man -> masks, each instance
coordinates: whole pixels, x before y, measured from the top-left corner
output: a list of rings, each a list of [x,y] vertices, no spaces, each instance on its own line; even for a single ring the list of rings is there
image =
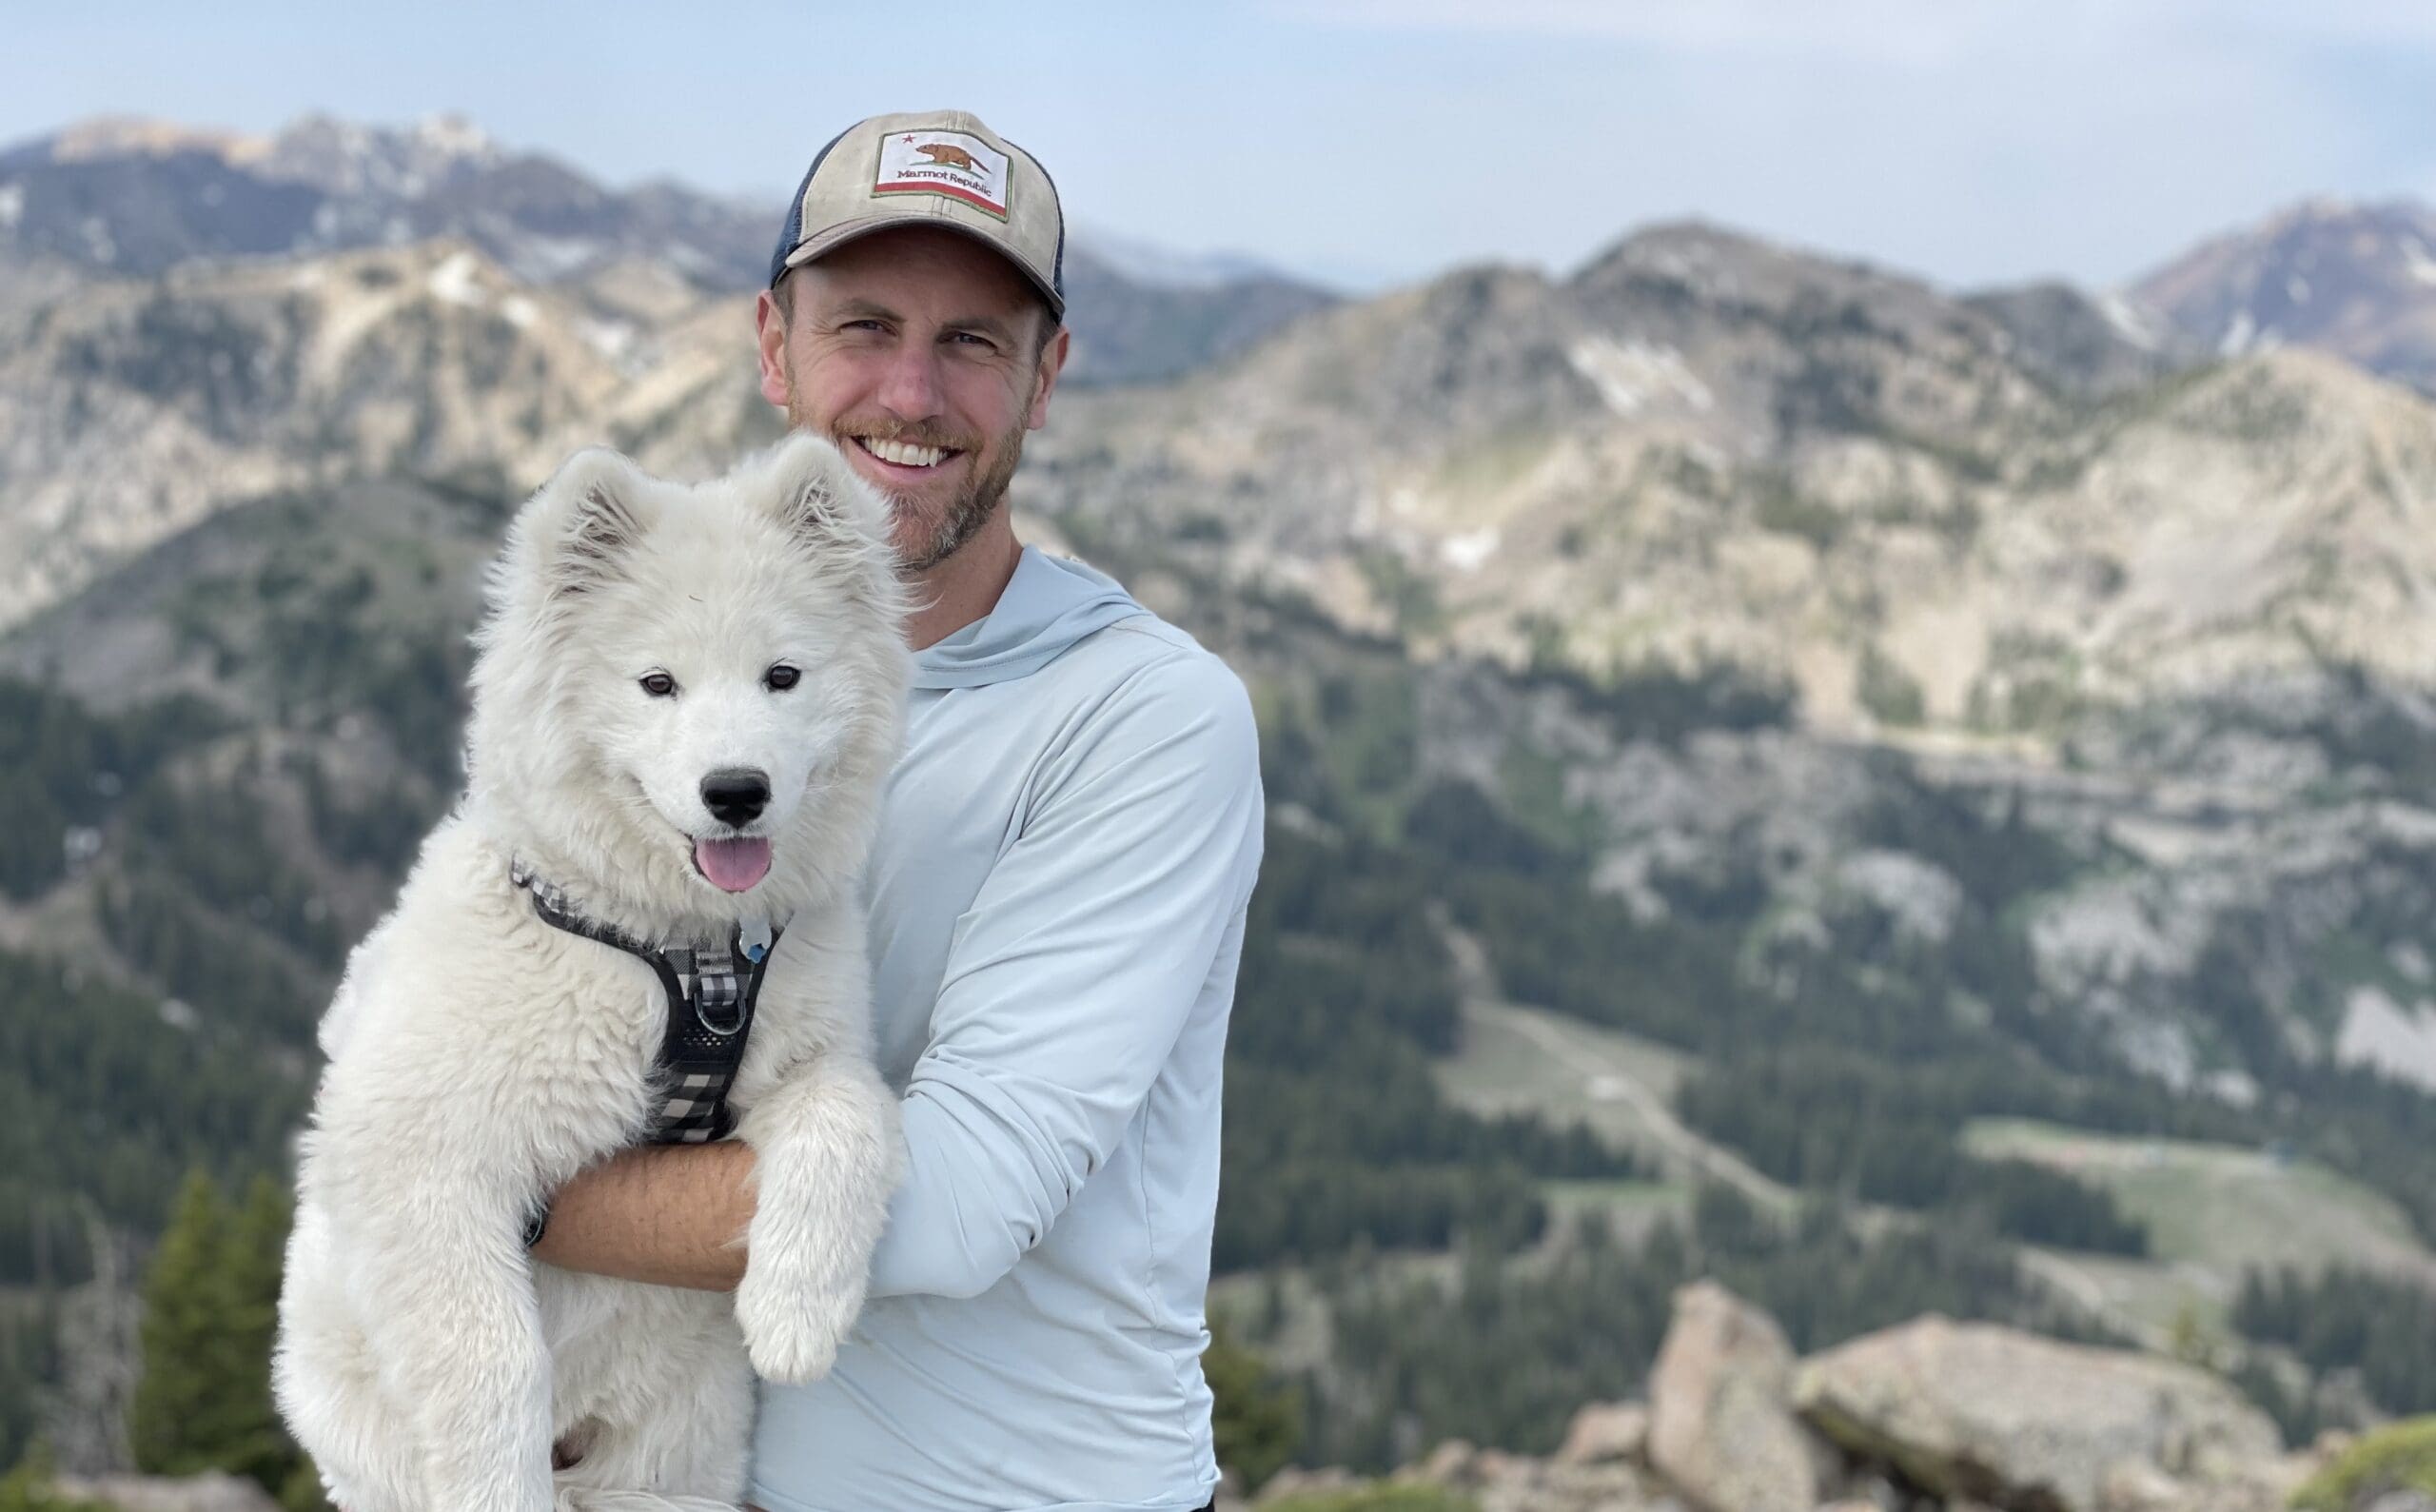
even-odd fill
[[[1043,425],[1063,362],[1062,215],[1046,171],[969,114],[936,113],[865,120],[824,147],[800,187],[756,310],[762,392],[791,422],[827,433],[894,504],[894,543],[920,604],[908,629],[917,658],[906,748],[885,800],[869,886],[877,1059],[902,1095],[908,1168],[874,1264],[872,1301],[830,1376],[809,1387],[763,1389],[751,1497],[766,1512],[1191,1511],[1208,1502],[1217,1477],[1199,1355],[1217,1180],[1221,1053],[1263,821],[1253,721],[1243,688],[1223,664],[1098,574],[1018,544],[1003,495],[1027,430]],[[535,1253],[551,1264],[677,1286],[733,1287],[753,1207],[750,1149],[734,1144],[631,1151],[561,1191]]]

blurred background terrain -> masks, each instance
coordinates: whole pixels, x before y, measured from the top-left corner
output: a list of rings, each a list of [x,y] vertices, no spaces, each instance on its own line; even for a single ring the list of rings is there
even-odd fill
[[[1214,1362],[1233,1468],[1435,1466],[1393,1504],[1804,1506],[1864,1482],[1878,1504],[2181,1505],[2101,1487],[2042,1502],[1996,1470],[1941,1484],[1920,1442],[1855,1430],[1837,1376],[1927,1313],[2098,1346],[2109,1368],[2158,1355],[2263,1424],[2251,1460],[2436,1408],[2436,207],[2400,195],[2262,204],[2118,279],[1954,283],[1698,218],[1625,219],[1564,267],[1483,260],[1367,281],[1081,230],[1067,256],[1076,360],[1012,491],[1027,536],[1106,566],[1241,672],[1260,707],[1271,826],[1230,1044]],[[459,786],[457,723],[480,570],[521,495],[574,446],[604,441],[668,473],[705,474],[777,431],[752,381],[748,321],[782,196],[617,183],[455,115],[401,127],[318,113],[254,133],[119,115],[47,128],[0,152],[0,1465],[34,1449],[73,1473],[226,1468],[310,1505],[248,1376],[275,1278],[288,1145],[317,1073],[311,1032],[338,968]],[[1648,1399],[1669,1326],[1684,1341],[1770,1336],[1822,1468],[1808,1499],[1704,1483],[1665,1403],[1609,1455],[1583,1405]]]

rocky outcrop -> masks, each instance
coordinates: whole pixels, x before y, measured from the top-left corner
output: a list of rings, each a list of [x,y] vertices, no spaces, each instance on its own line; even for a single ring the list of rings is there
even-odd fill
[[[1674,1322],[1650,1378],[1650,1403],[1593,1404],[1577,1412],[1555,1457],[1542,1460],[1457,1442],[1444,1443],[1385,1483],[1438,1487],[1468,1499],[1483,1512],[2279,1512],[2289,1503],[2319,1512],[2420,1512],[2414,1503],[2373,1502],[2416,1483],[2395,1466],[2436,1439],[2436,1419],[2394,1434],[2309,1480],[2345,1444],[2332,1441],[2311,1455],[2285,1455],[2271,1423],[2217,1377],[2157,1356],[2069,1345],[2011,1329],[1926,1317],[1798,1362],[1773,1319],[1709,1281],[1679,1293]],[[1262,1506],[1365,1485],[1342,1470],[1287,1471],[1262,1489]]]
[[[1696,1502],[1716,1512],[1807,1512],[1818,1502],[1821,1484],[1833,1468],[1819,1444],[1795,1416],[1790,1406],[1795,1356],[1776,1322],[1712,1282],[1700,1282],[1677,1294],[1673,1323],[1652,1373],[1648,1453],[1651,1464]]]
[[[2294,1482],[2282,1468],[2280,1442],[2273,1424],[2220,1379],[2156,1356],[2067,1345],[1992,1325],[1957,1324],[1934,1316],[1852,1342],[1805,1363],[1796,1377],[1792,1398],[1803,1415],[1851,1455],[1889,1463],[1905,1480],[1942,1498],[1971,1498],[2028,1512],[2082,1512],[2280,1506]]]

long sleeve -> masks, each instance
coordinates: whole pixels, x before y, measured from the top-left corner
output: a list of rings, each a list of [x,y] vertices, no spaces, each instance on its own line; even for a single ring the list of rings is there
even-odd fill
[[[1108,695],[1042,762],[1020,827],[956,923],[926,1047],[907,1082],[903,1108],[908,1167],[874,1263],[872,1295],[976,1296],[994,1285],[1040,1240],[1125,1134],[1174,1046],[1257,874],[1262,822],[1255,721],[1241,683],[1215,658],[1194,653],[1158,659]]]

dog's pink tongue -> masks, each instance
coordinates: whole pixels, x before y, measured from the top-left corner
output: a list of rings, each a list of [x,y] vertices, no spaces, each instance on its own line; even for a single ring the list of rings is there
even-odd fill
[[[747,891],[760,881],[771,869],[772,844],[767,838],[697,839],[695,851],[696,864],[705,877],[721,890],[736,893]]]

